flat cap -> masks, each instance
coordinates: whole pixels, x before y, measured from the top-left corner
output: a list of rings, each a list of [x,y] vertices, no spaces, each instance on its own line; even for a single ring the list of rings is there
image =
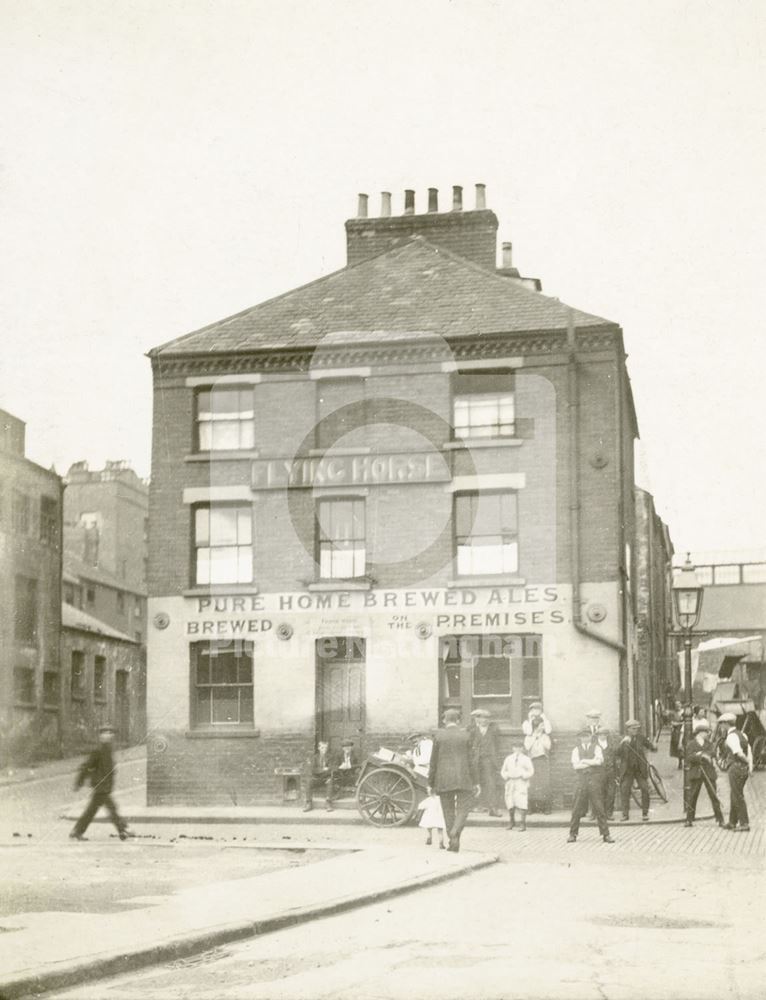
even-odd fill
[[[98,732],[101,733],[109,732],[114,734],[116,731],[114,726],[109,724],[105,724],[100,726]]]
[[[476,709],[470,713],[472,717],[477,718],[490,718],[490,712],[485,709]]]
[[[625,728],[640,728],[641,724],[638,720],[634,719],[628,719],[625,723]]]
[[[708,721],[704,719],[700,719],[695,721],[693,725],[693,732],[704,731],[709,731],[711,727]]]
[[[736,723],[736,715],[731,712],[727,712],[720,715],[717,722]]]
[[[590,709],[586,714],[586,718],[599,718],[602,714],[601,710],[597,709]]]
[[[346,738],[341,741],[341,746],[353,746],[354,744],[354,740],[350,738]]]
[[[543,707],[542,702],[540,701],[533,701],[529,706],[529,710],[536,709],[542,709]]]

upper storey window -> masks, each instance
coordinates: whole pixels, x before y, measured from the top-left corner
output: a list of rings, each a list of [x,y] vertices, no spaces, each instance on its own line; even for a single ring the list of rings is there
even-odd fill
[[[248,505],[202,505],[195,509],[194,532],[195,556],[195,583],[200,585],[230,583],[250,583],[253,576],[252,549],[252,508]]]
[[[196,415],[197,447],[198,451],[233,450],[252,449],[254,445],[254,404],[252,387],[226,386],[200,390],[196,396],[197,411]]]
[[[513,372],[478,371],[468,373],[457,373],[453,378],[453,416],[454,434],[456,438],[515,437],[515,403]]]

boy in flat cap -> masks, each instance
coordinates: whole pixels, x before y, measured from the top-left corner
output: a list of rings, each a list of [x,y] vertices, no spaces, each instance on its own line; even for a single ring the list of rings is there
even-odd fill
[[[106,807],[121,840],[128,839],[127,824],[120,816],[112,796],[116,768],[112,752],[112,745],[114,737],[114,728],[105,725],[99,729],[99,746],[89,756],[78,771],[74,787],[76,791],[88,780],[92,788],[91,797],[85,809],[77,821],[69,836],[73,839],[82,841],[86,839],[84,835],[89,825],[102,805]]]

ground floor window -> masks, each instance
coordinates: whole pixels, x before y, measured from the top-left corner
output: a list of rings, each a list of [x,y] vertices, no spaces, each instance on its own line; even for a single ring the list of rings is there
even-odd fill
[[[447,707],[459,708],[465,723],[474,708],[486,708],[495,720],[518,727],[527,715],[530,703],[542,697],[542,636],[535,634],[469,634],[442,637],[440,647],[440,704],[442,712]]]
[[[253,644],[239,640],[232,642],[204,642],[191,644],[191,723],[193,728],[204,728],[220,726],[252,726],[254,720],[253,697]]]

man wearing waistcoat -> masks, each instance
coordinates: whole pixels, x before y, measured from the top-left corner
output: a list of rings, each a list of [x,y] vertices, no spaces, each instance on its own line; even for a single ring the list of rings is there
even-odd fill
[[[693,739],[685,746],[685,758],[689,773],[690,794],[686,807],[686,817],[685,826],[691,827],[695,818],[696,804],[703,783],[709,795],[718,825],[724,827],[724,820],[721,804],[716,792],[716,773],[713,761],[713,750],[710,739],[710,726],[706,719],[696,722]]]
[[[576,842],[579,831],[580,821],[587,813],[589,804],[595,816],[604,843],[613,843],[605,815],[602,790],[603,782],[602,770],[604,761],[602,749],[594,738],[590,728],[584,728],[579,735],[579,742],[572,752],[571,761],[576,777],[576,783],[568,842]]]

